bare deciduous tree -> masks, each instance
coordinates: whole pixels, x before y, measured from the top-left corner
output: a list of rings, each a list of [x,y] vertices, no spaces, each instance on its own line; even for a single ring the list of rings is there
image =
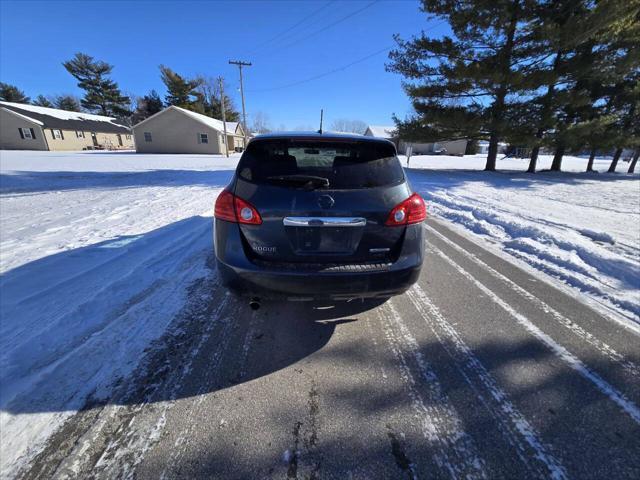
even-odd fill
[[[364,134],[367,128],[367,124],[360,120],[337,119],[332,122],[331,126],[331,130],[339,132],[344,132],[360,134]]]
[[[269,133],[272,129],[270,123],[268,115],[261,111],[257,111],[253,116],[253,120],[250,127],[251,132],[261,134],[265,133]]]
[[[222,119],[221,104],[221,96],[220,87],[218,79],[210,76],[200,75],[196,77],[198,84],[195,90],[198,100],[195,102],[199,104],[199,109],[205,114],[214,118]],[[225,111],[227,121],[235,122],[240,121],[240,116],[231,97],[226,93],[232,90],[225,82],[224,88],[225,90]]]

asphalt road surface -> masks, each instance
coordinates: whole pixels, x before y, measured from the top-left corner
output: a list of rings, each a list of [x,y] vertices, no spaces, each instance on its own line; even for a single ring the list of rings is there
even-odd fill
[[[108,401],[92,402],[66,422],[21,478],[296,478],[553,478],[640,479],[640,335],[454,233],[443,222],[427,221],[427,259],[419,283],[406,294],[383,303],[357,302],[335,306],[303,303],[265,303],[256,313],[218,285],[213,267],[209,276],[191,285],[188,303],[169,331],[153,347],[134,376],[122,382]]]

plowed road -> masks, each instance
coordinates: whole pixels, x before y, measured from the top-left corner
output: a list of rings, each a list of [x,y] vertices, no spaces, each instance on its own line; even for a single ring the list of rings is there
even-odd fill
[[[449,230],[443,222],[427,221],[427,259],[419,283],[406,294],[381,304],[354,302],[329,308],[301,303],[265,303],[257,313],[219,287],[213,267],[208,277],[193,284],[186,307],[134,376],[123,382],[109,400],[91,404],[70,418],[21,477],[28,478],[398,478],[640,478],[640,338],[637,332],[605,317],[557,289],[506,262]]]

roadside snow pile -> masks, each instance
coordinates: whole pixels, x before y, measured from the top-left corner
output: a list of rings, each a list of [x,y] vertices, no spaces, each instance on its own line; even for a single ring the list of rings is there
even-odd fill
[[[0,290],[0,430],[2,434],[0,477],[9,478],[36,453],[48,436],[89,399],[107,398],[114,383],[134,370],[150,343],[161,335],[184,304],[190,284],[206,275],[205,263],[212,251],[212,214],[215,197],[229,181],[239,157],[146,155],[106,152],[0,152],[0,231]]]
[[[633,321],[640,322],[640,175],[539,172],[534,175],[510,171],[492,173],[459,169],[441,170],[443,164],[451,165],[456,159],[423,156],[411,159],[411,164],[433,169],[408,169],[412,185],[427,199],[431,213],[460,225],[469,231],[495,243],[505,252],[525,262],[536,270],[543,272],[588,295],[594,300]],[[466,166],[473,165],[479,170],[484,167],[484,159],[466,158],[456,160]],[[584,170],[584,160],[569,157],[566,170]]]

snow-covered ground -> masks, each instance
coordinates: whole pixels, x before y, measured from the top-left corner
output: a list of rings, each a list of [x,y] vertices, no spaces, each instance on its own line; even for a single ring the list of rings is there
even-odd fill
[[[522,159],[506,159],[498,161],[496,173],[483,172],[486,155],[460,157],[444,156],[419,156],[411,158],[409,173],[412,185],[427,199],[431,213],[460,225],[466,231],[490,241],[502,251],[584,294],[599,305],[612,310],[633,322],[640,323],[640,175],[596,173],[584,174],[587,159],[569,156],[564,159],[562,173],[540,172],[533,175],[524,173],[529,161]],[[611,159],[596,159],[595,170],[606,171]],[[539,169],[549,169],[551,156],[540,157]],[[629,164],[620,161],[618,170],[625,173]],[[406,165],[406,157],[400,160]]]
[[[231,177],[239,156],[147,155],[118,152],[1,152],[0,157],[0,430],[0,477],[7,477],[34,454],[46,438],[87,400],[104,398],[119,378],[127,376],[136,366],[153,340],[160,336],[183,305],[190,283],[207,274],[204,264],[212,249],[212,214],[215,198]],[[428,199],[431,212],[493,242],[505,252],[585,293],[636,322],[640,313],[638,286],[640,271],[640,176],[541,172],[535,176],[515,172],[482,173],[483,157],[414,157],[408,170],[412,185]],[[499,161],[499,169],[525,170],[526,161]],[[581,171],[587,160],[567,158],[565,169]],[[548,166],[549,158],[541,158],[541,168]]]
[[[159,337],[184,303],[188,286],[205,273],[204,265],[212,246],[212,216],[215,197],[228,182],[239,157],[146,155],[131,153],[88,152],[81,153],[1,151],[0,156],[0,321],[0,426],[1,444],[0,477],[5,478],[30,456],[52,432],[90,396],[97,400],[120,378],[133,371],[151,341]]]

